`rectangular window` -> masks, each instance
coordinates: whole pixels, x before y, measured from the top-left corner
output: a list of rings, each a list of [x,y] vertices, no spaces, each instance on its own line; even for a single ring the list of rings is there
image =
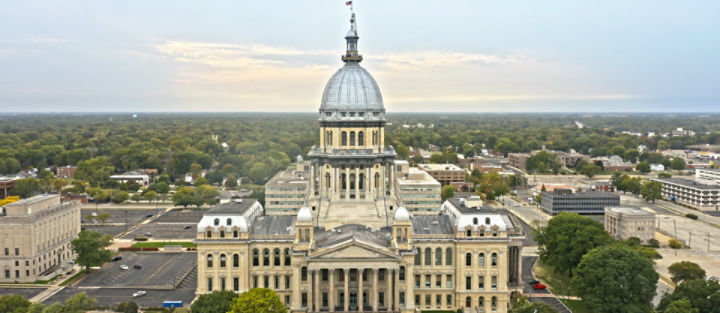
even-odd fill
[[[447,295],[446,298],[446,305],[448,306],[452,306],[452,295]]]
[[[435,283],[436,287],[441,288],[442,286],[442,275],[438,275],[437,274]]]
[[[384,292],[379,292],[378,295],[378,302],[380,306],[384,306],[385,305],[384,296]],[[419,296],[416,296],[416,300],[417,299]]]
[[[233,290],[237,292],[238,290],[239,292],[239,279],[238,277],[234,277],[233,280]]]
[[[225,277],[221,277],[220,279],[221,285],[221,290],[225,290],[226,288],[226,281]]]
[[[15,270],[15,274],[16,278],[19,278],[20,276],[20,274],[19,270]]]
[[[269,288],[270,284],[269,286],[269,276],[265,275],[263,278],[263,283],[264,281],[263,287],[268,288]]]
[[[286,275],[285,278],[285,287],[286,289],[290,289],[290,283],[291,279],[289,275]]]
[[[233,231],[233,237],[236,238],[238,237],[238,231],[234,230],[236,231]]]
[[[5,278],[10,278],[10,270],[5,270]]]
[[[213,289],[213,279],[209,277],[207,280],[207,286],[208,292],[211,292]]]
[[[450,274],[449,273],[446,277],[446,287],[448,288],[452,288],[452,275]]]
[[[405,304],[405,292],[401,291],[400,293],[399,291],[399,304],[402,306],[406,305]]]
[[[438,294],[437,296],[436,294],[436,306],[438,306],[438,307],[442,305],[442,295]]]
[[[492,289],[497,289],[497,276],[493,275],[491,279],[491,285]]]
[[[327,292],[323,292],[322,295],[322,307],[327,307],[328,305],[328,294]]]
[[[15,254],[17,257],[20,253],[20,252],[19,248],[15,248]]]
[[[303,292],[301,295],[301,307],[307,307],[307,302],[308,300],[307,293]]]
[[[479,288],[480,290],[484,290],[484,286],[485,280],[484,276],[480,276],[479,279]]]
[[[415,275],[415,287],[419,288],[421,285],[421,275]]]
[[[275,289],[279,289],[280,288],[279,277],[277,274],[275,277],[274,275],[274,287]]]
[[[9,255],[9,248],[5,247],[7,248],[4,248],[4,253],[6,256]]]
[[[253,276],[253,288],[258,288],[258,283],[259,279],[258,276]]]
[[[472,282],[471,284],[472,278],[469,276],[467,276],[466,279],[466,290],[471,290],[472,288]]]
[[[431,275],[425,275],[425,287],[428,287],[428,289],[431,285]]]
[[[220,233],[220,238],[224,238],[225,236],[225,232],[221,230]]]
[[[328,279],[329,271],[327,269],[323,269],[321,272],[323,282],[324,281],[328,281]]]
[[[426,307],[430,307],[431,305],[431,295],[425,295],[425,303],[424,303]]]

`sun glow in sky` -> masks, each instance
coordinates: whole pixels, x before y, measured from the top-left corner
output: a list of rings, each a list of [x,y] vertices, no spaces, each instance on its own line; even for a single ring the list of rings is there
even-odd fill
[[[355,0],[363,64],[379,83],[388,112],[434,111],[533,112],[581,111],[720,112],[720,1],[505,1]],[[126,111],[317,111],[325,83],[340,66],[350,13],[343,0],[207,1],[116,1],[90,0],[56,1],[4,1],[0,13],[0,109],[4,112]]]

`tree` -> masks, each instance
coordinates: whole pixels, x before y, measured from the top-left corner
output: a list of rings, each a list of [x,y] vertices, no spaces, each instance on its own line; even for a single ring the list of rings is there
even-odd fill
[[[511,152],[516,152],[520,150],[520,147],[510,139],[505,137],[503,137],[498,140],[494,147],[495,152],[501,152],[504,156],[508,156],[506,155]]]
[[[700,279],[704,279],[706,274],[705,270],[701,268],[698,264],[692,262],[686,261],[679,261],[681,262],[676,262],[670,265],[668,268],[672,281],[676,283],[687,280]]]
[[[204,313],[229,312],[232,308],[233,300],[238,296],[235,292],[228,290],[224,290],[222,291],[216,291],[206,294],[200,295],[196,301],[192,303],[191,310],[194,313]]]
[[[551,172],[555,174],[559,173],[559,172],[563,165],[558,158],[556,154],[549,153],[546,151],[542,151],[528,158],[526,164],[526,169],[529,171],[544,173],[542,172]]]
[[[691,302],[686,298],[682,298],[684,299],[677,300],[672,302],[664,311],[664,313],[700,313],[700,310],[697,308],[693,308]]]
[[[85,292],[80,292],[67,299],[63,308],[62,313],[82,313],[86,312],[90,310],[94,307],[98,300],[88,297]]]
[[[446,200],[455,196],[455,187],[451,185],[447,185],[445,186],[444,186],[441,193],[441,197],[443,202]]]
[[[94,231],[82,230],[79,234],[78,238],[71,241],[72,250],[78,255],[76,262],[80,265],[84,266],[86,271],[92,266],[99,266],[110,260],[112,255],[111,251],[104,249],[111,244],[112,237]]]
[[[107,212],[100,212],[95,218],[99,221],[103,223],[105,223],[111,216],[111,214]]]
[[[151,203],[157,199],[158,197],[157,192],[150,190],[152,191],[148,191],[143,194],[144,199],[150,202]]]
[[[269,312],[278,313],[286,313],[286,307],[274,291],[264,288],[253,288],[241,294],[233,300],[232,308],[229,313],[265,313]]]
[[[225,182],[225,187],[232,189],[237,187],[238,185],[236,176],[233,174],[229,174]]]
[[[64,179],[60,178],[56,178],[52,179],[51,183],[54,191],[58,192],[62,191],[63,187],[67,186],[68,185],[68,181]]]
[[[581,216],[575,213],[561,213],[549,220],[547,226],[538,228],[537,233],[535,237],[538,243],[540,257],[545,263],[553,266],[556,271],[567,272],[572,276],[573,269],[580,263],[582,258],[589,250],[612,242],[612,240],[606,232],[603,225],[599,222],[587,217]]]
[[[23,178],[15,181],[15,185],[13,189],[12,189],[14,194],[20,196],[21,198],[25,198],[29,197],[36,192],[39,188],[39,183],[37,179],[33,178]]]
[[[147,191],[154,191],[160,194],[167,194],[170,190],[169,184],[163,181],[153,184],[148,187]]]
[[[665,140],[659,140],[657,143],[657,149],[660,150],[665,150],[669,149],[671,145]]]
[[[615,244],[596,248],[588,252],[582,259],[576,270],[576,275],[571,282],[572,287],[588,306],[592,312],[609,313],[619,312],[636,313],[652,312],[652,300],[655,294],[657,283],[659,276],[653,268],[652,261],[642,255],[636,250],[628,246]]]
[[[416,165],[421,164],[424,162],[424,159],[422,155],[418,153],[419,154],[416,154],[411,157],[410,156],[410,161],[412,165]]]
[[[172,200],[175,205],[180,205],[186,208],[190,205],[192,205],[197,203],[201,200],[195,196],[194,190],[190,187],[180,187],[172,196]]]
[[[649,165],[647,162],[643,161],[644,162],[639,162],[636,166],[636,170],[644,174],[649,173],[651,170]]]
[[[193,184],[194,186],[199,187],[197,186],[208,185],[209,183],[209,181],[204,177],[200,177],[196,179]]]
[[[143,199],[143,198],[142,194],[138,193],[134,193],[130,196],[130,200],[135,201],[137,202],[135,203],[139,203],[139,201]]]
[[[623,156],[626,161],[633,163],[637,162],[637,160],[640,154],[638,150],[636,149],[630,149],[625,151],[624,156]]]
[[[699,279],[684,281],[677,286],[672,293],[664,295],[657,308],[657,311],[666,313],[672,303],[685,299],[690,302],[692,308],[697,309],[699,313],[716,313],[720,307],[720,283],[713,280]],[[682,304],[677,304],[674,306],[685,306]]]
[[[125,191],[110,190],[110,198],[111,202],[119,204],[124,202],[128,200],[129,198],[129,193]]]
[[[129,302],[125,308],[124,307],[123,313],[138,313],[139,308],[137,304],[133,301],[132,301],[130,302]]]
[[[625,153],[625,148],[621,145],[615,145],[617,146],[613,146],[610,150],[610,154],[612,155],[616,155],[622,157],[624,157]]]
[[[199,207],[203,204],[213,205],[219,203],[217,198],[221,195],[219,191],[216,187],[208,185],[201,185],[195,189],[195,196],[198,200],[195,204]]]
[[[682,170],[686,169],[686,163],[684,159],[678,157],[674,157],[676,158],[673,158],[670,164],[670,169],[677,170]]]
[[[593,177],[601,172],[601,168],[597,165],[593,163],[586,163],[583,167],[579,169],[579,173],[586,176],[591,179]]]
[[[19,295],[9,294],[11,295],[6,295],[0,296],[0,313],[25,313],[31,305],[30,302]]]
[[[622,190],[621,188],[621,184],[623,177],[623,174],[619,173],[621,172],[614,172],[610,180],[613,187],[615,187],[616,190]],[[624,176],[628,176],[626,175],[624,175]]]
[[[662,183],[657,181],[650,181],[643,184],[643,185],[640,193],[646,201],[651,201],[654,203],[656,199],[662,199]]]
[[[429,160],[430,163],[445,163],[445,158],[443,153],[439,152],[436,152],[432,154]]]

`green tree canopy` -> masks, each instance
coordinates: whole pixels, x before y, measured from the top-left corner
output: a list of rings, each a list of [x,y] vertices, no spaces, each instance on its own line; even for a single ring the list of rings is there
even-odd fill
[[[663,313],[700,313],[700,310],[696,308],[693,308],[691,303],[688,299],[684,298],[679,300],[674,301],[665,309]]]
[[[0,313],[25,313],[31,305],[31,303],[19,295],[10,294],[6,295],[0,296]]]
[[[672,281],[676,283],[687,280],[701,279],[705,278],[706,271],[697,264],[689,261],[680,261],[672,264],[668,267],[669,273],[670,271]]]
[[[713,280],[699,279],[684,281],[677,286],[672,293],[664,295],[657,308],[657,312],[665,312],[673,302],[685,299],[689,301],[693,309],[698,309],[698,313],[715,313],[720,312],[720,283]]]
[[[575,213],[567,213],[563,212],[550,219],[547,226],[538,228],[537,233],[535,237],[538,243],[540,258],[547,264],[551,265],[556,271],[572,273],[573,269],[580,263],[583,256],[590,250],[596,247],[602,246],[613,241],[605,231],[604,226],[599,222],[587,217],[581,216]]]
[[[596,248],[588,252],[582,259],[576,270],[576,275],[571,282],[571,286],[589,307],[592,312],[605,313],[625,312],[630,313],[644,313],[652,311],[652,300],[654,296],[659,275],[655,271],[650,260],[631,247],[616,244]]]
[[[674,157],[676,158],[673,158],[670,164],[670,169],[677,170],[682,170],[686,169],[686,163],[684,159],[679,157]]]
[[[443,202],[446,200],[455,196],[455,187],[451,185],[447,185],[445,186],[444,186],[441,192],[441,197]]]
[[[654,203],[658,199],[662,199],[662,183],[657,181],[651,181],[644,183],[640,192],[640,193],[646,201],[650,201]]]
[[[13,194],[20,196],[22,198],[26,198],[31,196],[39,190],[40,185],[37,179],[33,178],[23,178],[15,181],[15,185],[12,190]]]
[[[601,172],[601,167],[593,163],[585,163],[578,171],[579,173],[586,176],[591,179],[595,176]]]
[[[647,162],[643,161],[644,162],[639,162],[636,166],[636,170],[641,173],[645,174],[650,172],[651,171],[650,166]]]
[[[196,301],[192,303],[191,309],[193,313],[204,313],[229,312],[232,308],[233,300],[238,296],[235,292],[228,290],[224,290],[222,291],[216,291],[206,294],[200,295]]]
[[[73,251],[78,254],[76,261],[78,264],[84,266],[86,270],[93,266],[99,266],[110,260],[112,255],[111,251],[104,249],[111,244],[112,237],[94,231],[82,230],[79,234],[78,238],[71,241],[71,246]]]
[[[269,312],[278,313],[286,313],[286,307],[274,291],[264,288],[253,288],[241,294],[233,300],[232,308],[230,313],[265,313]]]

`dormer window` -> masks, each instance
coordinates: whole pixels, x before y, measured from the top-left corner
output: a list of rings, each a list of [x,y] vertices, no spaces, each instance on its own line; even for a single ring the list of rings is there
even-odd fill
[[[364,116],[364,112],[359,112],[358,115],[359,117],[363,117]]]
[[[489,217],[485,219],[485,223],[486,225],[490,225],[491,221]]]
[[[379,112],[373,112],[373,116],[376,117],[378,117],[379,116]]]
[[[232,225],[232,219],[230,218],[229,217],[226,221],[226,225],[228,226]]]
[[[220,222],[220,219],[219,218],[215,218],[214,220],[214,224],[215,226],[219,226]]]
[[[473,224],[476,225],[478,224],[478,218],[473,218]]]
[[[350,117],[355,117],[355,112],[350,112]]]
[[[327,112],[325,113],[326,117],[331,117],[332,115],[332,113],[331,112]]]
[[[346,112],[341,112],[341,117],[346,117]]]

